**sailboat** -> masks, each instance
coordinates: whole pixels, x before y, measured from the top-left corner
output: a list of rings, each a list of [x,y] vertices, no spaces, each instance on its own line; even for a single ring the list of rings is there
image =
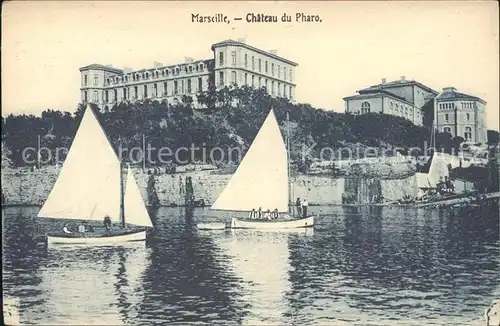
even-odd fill
[[[134,241],[144,241],[146,237],[146,228],[152,228],[153,226],[130,166],[127,170],[126,186],[124,184],[121,159],[119,160],[98,120],[91,108],[87,106],[65,161],[54,185],[47,199],[36,217],[64,220],[95,221],[103,221],[106,216],[112,221],[112,227],[110,231],[90,232],[69,234],[61,232],[46,235],[48,244],[85,244],[89,245],[112,244]],[[130,228],[126,223],[140,227]],[[118,221],[119,227],[115,226]]]
[[[287,146],[285,146],[273,109],[271,109],[253,142],[229,182],[210,209],[237,212],[245,212],[249,214],[253,209],[257,210],[261,208],[262,212],[278,210],[280,218],[271,220],[257,219],[244,219],[232,217],[231,228],[272,229],[280,229],[312,227],[314,223],[314,216],[294,218],[290,202],[291,194],[289,156],[289,137],[287,137]]]

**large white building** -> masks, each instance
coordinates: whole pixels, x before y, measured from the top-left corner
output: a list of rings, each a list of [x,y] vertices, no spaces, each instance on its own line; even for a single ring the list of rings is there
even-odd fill
[[[403,117],[409,120],[418,126],[423,125],[424,116],[423,107],[431,102],[437,96],[438,92],[414,80],[407,80],[404,76],[399,80],[388,82],[383,78],[380,84],[359,90],[357,95],[355,95],[343,98],[345,102],[345,113],[362,114],[375,112]]]
[[[152,68],[136,70],[119,69],[99,64],[92,64],[80,68],[81,76],[81,100],[85,103],[95,103],[102,108],[109,107],[117,103],[145,99],[165,100],[169,102],[180,100],[185,94],[191,96],[196,104],[196,95],[203,91],[208,90],[211,82],[217,90],[230,85],[245,85],[256,88],[266,87],[269,94],[279,97],[284,97],[294,101],[296,84],[294,80],[296,63],[277,55],[275,51],[265,51],[246,44],[243,40],[227,40],[212,44],[213,58],[205,60],[194,60],[187,57],[184,63],[167,66],[155,62]]]
[[[454,137],[458,136],[463,138],[468,142],[481,143],[483,144],[487,142],[487,129],[485,121],[485,110],[486,102],[478,97],[458,92],[456,88],[452,87],[446,87],[439,93],[435,99],[434,109],[435,123],[436,129],[440,132],[446,132],[450,134]]]

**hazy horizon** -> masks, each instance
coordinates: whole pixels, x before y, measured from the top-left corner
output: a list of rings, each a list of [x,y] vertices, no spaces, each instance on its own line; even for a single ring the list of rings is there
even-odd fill
[[[212,59],[211,44],[227,39],[246,38],[247,44],[266,50],[276,49],[279,55],[298,63],[295,74],[297,103],[310,103],[314,107],[344,113],[344,97],[354,95],[358,89],[381,83],[381,79],[396,80],[404,75],[408,81],[413,79],[440,92],[444,87],[455,86],[458,91],[479,97],[486,101],[486,119],[488,129],[499,129],[499,101],[498,4],[492,1],[480,2],[283,2],[240,2],[236,3],[174,2],[23,2],[4,2],[2,25],[2,116],[25,113],[38,115],[46,109],[62,110],[73,112],[80,101],[80,67],[93,63],[138,69],[153,67],[153,61],[169,64],[184,62],[184,56],[200,59]],[[282,16],[285,12],[292,15],[292,23],[246,23],[246,13],[261,13]],[[232,20],[230,24],[191,23],[191,13],[203,15],[225,14]],[[298,12],[321,15],[322,23],[298,23],[293,20]],[[233,17],[243,17],[243,21],[233,21]]]

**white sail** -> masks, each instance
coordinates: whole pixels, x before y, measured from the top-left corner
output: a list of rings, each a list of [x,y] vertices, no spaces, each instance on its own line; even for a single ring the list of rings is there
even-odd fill
[[[125,219],[126,223],[131,224],[148,227],[152,227],[153,226],[141,194],[138,186],[135,179],[132,171],[129,166],[127,174],[126,187],[124,198],[124,203]]]
[[[276,209],[280,212],[284,212],[288,211],[288,179],[287,154],[285,145],[275,116],[273,110],[271,110],[245,156],[226,187],[214,203],[211,208],[216,210],[249,211],[261,207],[264,211],[268,209],[272,210]]]
[[[445,181],[445,178],[449,176],[448,165],[451,161],[446,154],[435,152],[432,158],[431,164],[429,169],[428,178],[429,183],[430,187],[435,187],[440,182]]]
[[[114,221],[119,221],[120,197],[120,162],[91,108],[87,106],[65,161],[53,188],[43,206],[39,212],[38,217],[61,219],[96,220],[101,220],[107,215]]]

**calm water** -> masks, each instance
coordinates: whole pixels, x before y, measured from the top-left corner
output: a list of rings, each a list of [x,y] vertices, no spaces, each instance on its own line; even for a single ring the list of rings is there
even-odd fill
[[[283,233],[239,230],[215,231],[197,231],[194,223],[207,220],[207,210],[196,210],[191,215],[180,208],[162,208],[154,216],[156,227],[147,242],[124,247],[78,248],[46,248],[39,241],[45,230],[57,227],[57,221],[36,220],[37,208],[3,208],[3,278],[4,296],[10,300],[18,300],[21,323],[39,324],[132,324],[199,323],[329,325],[460,325],[482,324],[484,311],[494,298],[500,298],[499,272],[500,252],[498,207],[447,211],[373,207],[310,207],[320,215],[313,230]]]

